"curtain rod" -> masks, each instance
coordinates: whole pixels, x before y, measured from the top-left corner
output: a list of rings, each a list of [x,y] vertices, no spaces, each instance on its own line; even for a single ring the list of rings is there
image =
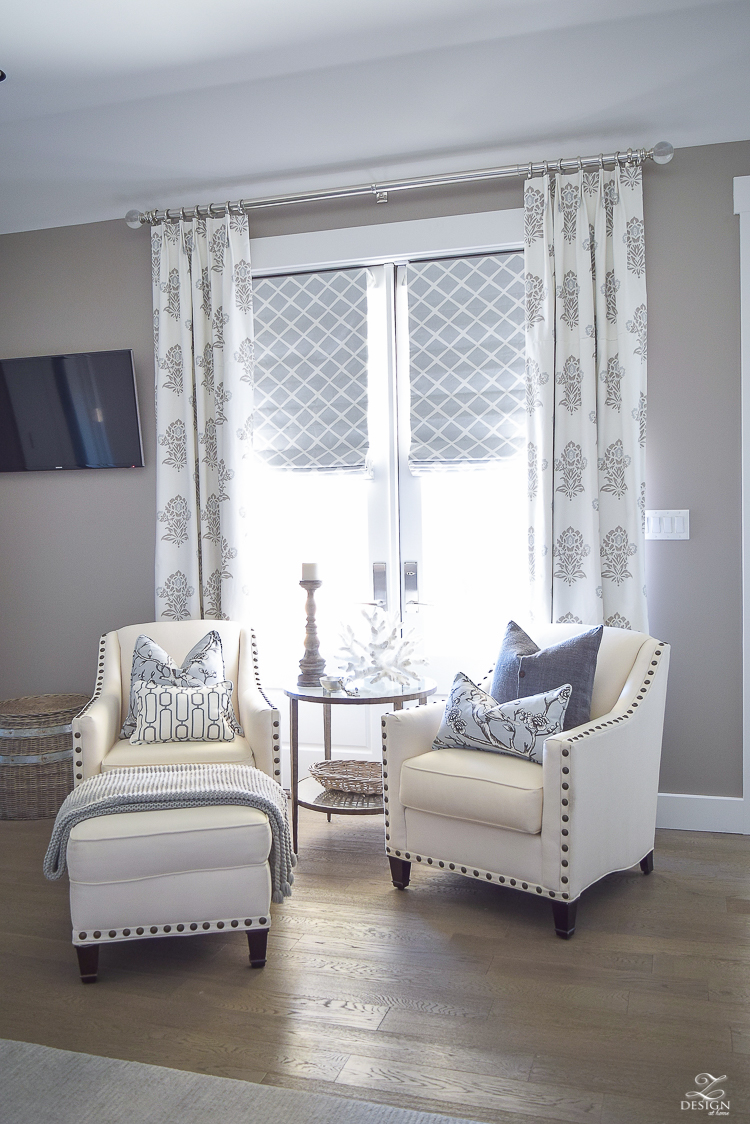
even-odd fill
[[[668,163],[673,158],[674,148],[669,142],[661,141],[648,150],[643,148],[593,156],[533,162],[459,173],[391,181],[254,199],[244,199],[223,203],[141,212],[135,209],[128,212],[124,219],[134,230],[142,225],[156,225],[165,221],[173,222],[203,217],[221,217],[227,214],[247,214],[252,210],[316,202],[370,196],[379,204],[388,203],[388,193],[506,178],[523,177],[529,178],[553,172],[566,173],[589,167],[602,167],[606,164],[617,165],[639,165],[651,159],[660,164]]]

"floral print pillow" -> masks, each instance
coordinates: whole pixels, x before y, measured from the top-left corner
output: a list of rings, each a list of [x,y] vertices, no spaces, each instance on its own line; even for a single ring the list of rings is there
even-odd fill
[[[179,668],[175,662],[160,646],[145,634],[141,634],[136,640],[133,653],[129,712],[120,733],[120,738],[130,738],[136,728],[136,687],[143,681],[164,685],[184,687],[214,686],[225,683],[225,674],[222,644],[218,631],[212,630],[192,647]],[[231,703],[231,684],[230,682],[226,718],[234,732],[242,735],[242,729],[235,716]]]
[[[571,684],[565,684],[547,692],[501,704],[474,684],[464,673],[458,673],[455,678],[442,721],[433,745],[436,750],[452,748],[475,749],[517,756],[541,764],[544,740],[549,736],[562,731],[565,714],[572,692]]]

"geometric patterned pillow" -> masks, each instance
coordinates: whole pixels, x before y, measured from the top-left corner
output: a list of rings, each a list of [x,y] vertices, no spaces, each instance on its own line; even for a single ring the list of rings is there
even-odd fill
[[[135,641],[132,661],[130,702],[129,711],[120,733],[121,738],[130,737],[135,728],[135,687],[139,682],[144,681],[167,685],[190,687],[211,686],[224,683],[226,678],[221,640],[218,631],[212,630],[193,646],[179,668],[173,660],[159,645],[143,633]],[[236,718],[230,701],[226,715],[227,720],[236,733],[242,734],[242,729]]]
[[[171,686],[152,682],[141,681],[134,686],[136,718],[134,731],[130,739],[131,745],[170,742],[228,742],[234,740],[235,734],[226,717],[231,697],[232,683],[228,682],[208,687],[202,685],[194,687]]]
[[[476,749],[521,757],[542,764],[543,745],[548,736],[562,731],[565,714],[571,695],[571,686],[566,684],[544,693],[500,704],[490,695],[479,688],[464,673],[457,673],[442,721],[433,745],[435,750],[451,748]]]

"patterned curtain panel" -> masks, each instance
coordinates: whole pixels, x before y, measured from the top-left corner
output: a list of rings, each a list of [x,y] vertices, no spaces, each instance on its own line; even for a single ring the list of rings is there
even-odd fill
[[[153,228],[152,241],[157,427],[157,509],[156,594],[157,616],[173,620],[193,618],[240,619],[247,616],[248,586],[242,571],[249,544],[248,501],[251,458],[254,366],[252,288],[247,216],[234,216],[167,222]]]
[[[364,471],[368,449],[367,396],[367,272],[364,268],[260,278],[254,281],[254,305],[256,354],[254,450],[270,467],[303,471]]]
[[[408,263],[411,434],[409,468],[417,474],[443,469],[484,465],[507,458],[522,450],[524,437],[524,257],[518,252]]]
[[[646,294],[641,167],[628,167],[527,180],[525,191],[526,396],[528,423],[529,562],[533,602],[537,619],[648,630],[644,567],[646,372]]]

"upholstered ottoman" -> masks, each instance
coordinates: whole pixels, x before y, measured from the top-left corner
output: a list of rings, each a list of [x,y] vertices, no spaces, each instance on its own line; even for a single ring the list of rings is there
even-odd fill
[[[119,941],[168,936],[188,936],[242,928],[247,934],[251,967],[265,966],[272,884],[268,860],[272,838],[267,814],[255,808],[239,805],[216,805],[165,810],[135,811],[98,816],[81,821],[71,829],[67,849],[73,941],[77,951],[82,982],[91,984],[97,980],[99,946]]]

